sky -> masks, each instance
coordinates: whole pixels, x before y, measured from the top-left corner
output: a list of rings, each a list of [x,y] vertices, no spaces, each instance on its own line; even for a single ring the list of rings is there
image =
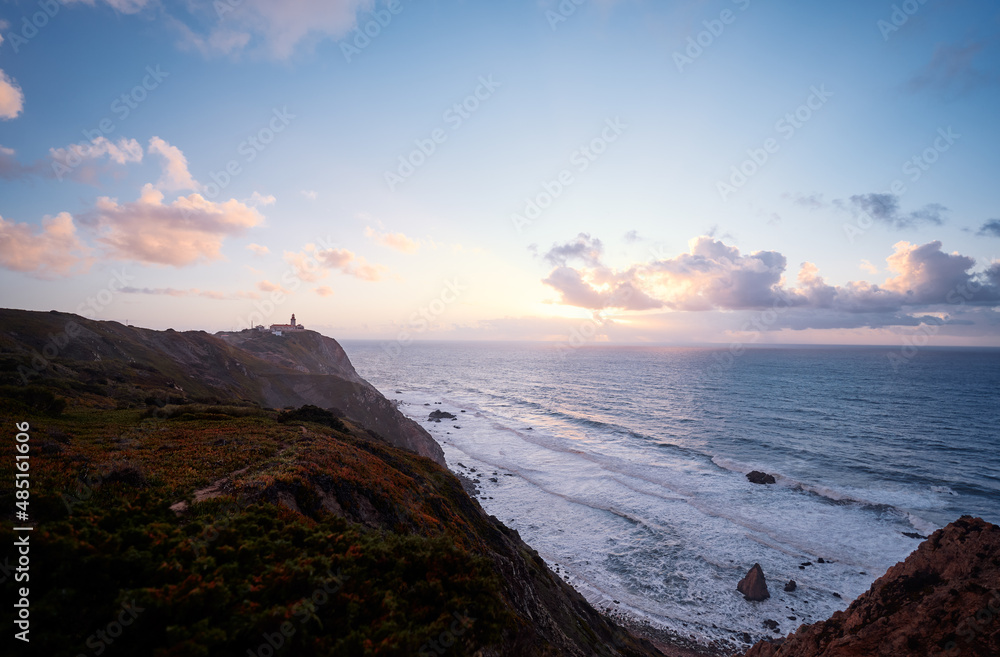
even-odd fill
[[[159,329],[221,331],[296,320],[331,337],[378,339],[403,347],[415,340],[542,340],[565,343],[840,344],[1000,346],[1000,127],[1000,6],[987,0],[937,0],[812,2],[600,0],[525,1],[219,0],[201,3],[160,0],[37,0],[0,2],[0,285],[3,307],[61,311]]]

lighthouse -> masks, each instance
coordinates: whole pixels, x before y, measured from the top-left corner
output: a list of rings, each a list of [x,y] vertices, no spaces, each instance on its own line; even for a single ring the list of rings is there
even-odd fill
[[[270,327],[270,332],[275,335],[279,336],[286,332],[295,331],[304,331],[305,329],[303,325],[297,323],[295,315],[293,313],[289,324],[272,324]]]

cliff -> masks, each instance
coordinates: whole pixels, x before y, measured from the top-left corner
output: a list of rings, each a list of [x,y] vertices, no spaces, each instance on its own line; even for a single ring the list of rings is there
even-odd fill
[[[994,657],[1000,654],[1000,527],[976,518],[965,516],[931,535],[904,561],[893,566],[844,611],[835,613],[829,620],[800,628],[780,642],[760,642],[747,651],[746,657],[903,657],[907,656],[948,657]]]
[[[92,321],[72,314],[0,310],[0,371],[9,373],[11,381],[22,385],[51,384],[82,394],[97,390],[96,404],[107,391],[117,404],[141,407],[217,399],[239,399],[274,408],[309,404],[333,410],[377,434],[388,443],[445,464],[441,448],[422,427],[400,413],[394,405],[358,375],[338,342],[311,331],[278,336],[250,331],[244,333],[211,335],[204,332],[155,331],[109,322]]]
[[[30,521],[37,526],[31,537],[31,648],[39,654],[207,655],[233,657],[259,654],[374,656],[418,655],[656,657],[660,651],[600,614],[546,566],[538,554],[465,492],[459,480],[439,463],[408,448],[404,422],[379,416],[396,410],[357,376],[338,344],[319,335],[217,337],[202,333],[157,332],[54,313],[0,311],[0,423],[29,423],[31,462]],[[0,496],[14,499],[14,441],[0,442]],[[100,637],[124,607],[138,612],[128,626]],[[14,544],[12,504],[0,526],[0,543]],[[311,406],[286,411],[270,407],[317,400],[337,412]],[[80,327],[62,335],[70,321]]]

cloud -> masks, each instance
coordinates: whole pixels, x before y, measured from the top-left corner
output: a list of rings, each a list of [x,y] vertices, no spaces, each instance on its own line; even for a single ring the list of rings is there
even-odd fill
[[[374,282],[380,281],[387,268],[382,266],[370,264],[363,258],[346,249],[333,248],[322,250],[316,250],[309,244],[304,251],[296,253],[286,251],[283,258],[295,269],[295,273],[299,278],[308,282],[314,282],[324,279],[331,269],[365,281]]]
[[[633,243],[638,242],[644,240],[639,234],[637,230],[631,230],[625,233],[624,238],[627,243]]]
[[[103,0],[103,2],[118,12],[125,14],[131,14],[138,13],[146,7],[154,4],[154,0]],[[97,4],[97,0],[59,0],[65,4],[72,4],[78,2],[93,7]]]
[[[1000,237],[1000,219],[993,219],[984,223],[977,232],[977,235],[981,236]]]
[[[400,232],[394,233],[379,233],[370,227],[366,227],[365,236],[377,243],[392,249],[405,253],[415,253],[419,248],[420,244]]]
[[[936,203],[928,204],[918,210],[905,213],[900,210],[900,197],[894,194],[886,193],[872,193],[852,196],[845,202],[839,199],[834,203],[840,207],[848,209],[856,215],[866,214],[874,220],[891,227],[899,229],[915,227],[922,223],[940,225],[944,223],[944,214],[949,210],[942,205]]]
[[[101,135],[90,142],[82,142],[62,148],[51,148],[49,152],[51,162],[48,167],[42,167],[37,163],[28,167],[60,180],[68,178],[89,184],[97,184],[102,173],[106,173],[110,168],[100,162],[105,159],[114,164],[121,166],[131,163],[140,163],[143,158],[143,148],[136,140],[123,137],[114,142]]]
[[[256,206],[266,206],[273,205],[276,201],[276,197],[273,195],[263,195],[256,191],[254,191],[250,198],[245,203]]]
[[[160,179],[156,184],[157,189],[168,191],[200,190],[201,186],[194,180],[188,169],[187,159],[179,148],[171,145],[161,138],[155,136],[150,139],[148,150],[150,154],[158,155],[163,158],[164,162],[163,172]]]
[[[199,296],[216,300],[232,300],[259,299],[260,295],[254,292],[248,292],[242,291],[234,293],[227,293],[218,291],[206,290],[202,290],[198,288],[185,289],[165,288],[147,288],[125,287],[120,290],[128,294],[138,294],[158,296],[183,297]]]
[[[119,166],[143,161],[143,147],[135,139],[121,138],[113,142],[102,136],[89,142],[82,142],[59,148],[49,148],[49,158],[38,160],[31,164],[24,164],[17,160],[13,149],[0,146],[0,178],[20,180],[35,176],[59,180],[70,179],[89,184],[98,184],[101,175],[111,170],[111,164]]]
[[[87,222],[95,227],[99,235],[97,241],[106,247],[109,256],[118,259],[180,267],[200,262],[221,259],[220,250],[225,238],[243,234],[248,229],[258,225],[264,220],[257,210],[232,199],[223,203],[214,203],[197,194],[179,197],[169,205],[163,204],[163,193],[147,183],[138,201],[120,204],[116,200],[106,197],[99,198],[93,211],[86,216]]]
[[[977,63],[984,51],[985,42],[968,42],[963,44],[941,44],[937,46],[929,62],[908,83],[909,89],[914,92],[929,91],[947,95],[962,95],[982,85],[995,81],[997,76],[983,71],[977,67]]]
[[[777,288],[786,265],[786,259],[782,254],[772,251],[761,251],[742,256],[738,250],[708,236],[702,236],[689,242],[689,253],[651,263],[648,267],[648,277],[656,292],[655,297],[664,300],[669,307],[680,310],[701,310],[713,308],[731,310],[767,306],[775,301]]]
[[[827,204],[823,198],[823,194],[815,193],[808,195],[798,193],[796,194],[783,194],[783,197],[791,200],[796,205],[811,209],[819,209],[825,207]]]
[[[252,243],[245,247],[259,257],[262,257],[270,253],[270,249],[268,247],[256,244],[257,243]]]
[[[222,28],[216,28],[206,37],[198,34],[185,24],[175,21],[175,25],[179,28],[183,36],[183,45],[193,48],[205,56],[218,55],[228,55],[236,53],[246,48],[252,38],[250,33]]]
[[[559,245],[555,245],[542,257],[547,261],[555,266],[564,267],[570,260],[578,260],[589,266],[598,266],[603,252],[603,245],[600,239],[591,238],[589,234],[580,233],[573,241]]]
[[[22,180],[40,173],[44,173],[44,165],[37,163],[33,165],[24,165],[16,159],[14,150],[6,147],[0,146],[0,179],[17,180]]]
[[[873,275],[877,275],[879,272],[878,268],[873,265],[870,261],[866,259],[862,259],[859,267],[864,271]]]
[[[312,200],[316,200],[318,197],[318,193],[313,190],[302,190],[301,193],[305,198]]]
[[[300,44],[306,42],[313,43],[325,38],[338,39],[348,34],[356,25],[358,13],[374,8],[375,0],[289,0],[279,3],[268,0],[244,0],[239,3],[231,2],[215,3],[212,11],[204,11],[203,16],[208,25],[199,26],[197,31],[185,23],[175,21],[183,36],[185,44],[207,55],[218,54],[233,54],[248,48],[259,48],[276,59],[285,59],[291,56]]]
[[[27,273],[40,278],[50,278],[74,274],[89,268],[92,260],[87,256],[89,249],[78,239],[72,215],[64,212],[55,216],[43,218],[41,229],[37,230],[28,224],[7,222],[0,216],[0,266],[12,270]]]
[[[887,258],[889,269],[898,275],[886,281],[885,288],[898,293],[904,297],[906,305],[926,305],[950,303],[949,295],[959,289],[973,286],[972,277],[969,271],[975,266],[975,259],[956,253],[946,254],[941,250],[942,244],[939,240],[918,246],[905,242],[900,242],[895,245],[896,252]],[[978,295],[972,300],[995,301],[988,292],[984,295]]]
[[[291,294],[291,292],[287,289],[278,284],[273,283],[267,280],[264,280],[257,283],[257,289],[263,292],[268,293],[276,291],[286,294]]]
[[[827,284],[815,263],[803,262],[793,287],[785,281],[786,256],[771,250],[747,254],[705,235],[690,241],[689,252],[617,270],[602,265],[598,241],[582,234],[575,241],[553,247],[549,261],[557,266],[542,282],[559,292],[563,304],[589,309],[620,308],[629,310],[670,309],[676,311],[745,311],[783,309],[788,317],[796,316],[796,328],[910,325],[915,312],[944,307],[945,315],[965,306],[1000,306],[1000,263],[995,263],[984,272],[974,273],[975,259],[960,254],[943,252],[940,241],[919,245],[899,241],[886,261],[890,277],[881,285],[864,281],[851,281],[843,285]],[[784,319],[773,327],[789,326]],[[875,267],[866,262],[871,273],[878,273]],[[571,260],[577,260],[582,264],[570,267]]]
[[[327,286],[320,286],[316,288],[315,287],[314,292],[318,295],[325,298],[334,295],[334,290]]]
[[[371,265],[363,258],[346,249],[328,249],[316,252],[316,256],[325,267],[339,270],[343,273],[366,281],[375,282],[380,281],[385,268],[380,265]]]
[[[24,104],[24,96],[22,91],[15,81],[10,78],[1,68],[0,71],[0,120],[7,120],[15,118],[22,112]]]

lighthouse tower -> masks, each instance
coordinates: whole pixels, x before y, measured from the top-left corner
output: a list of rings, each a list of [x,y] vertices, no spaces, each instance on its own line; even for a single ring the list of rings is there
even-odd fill
[[[293,327],[297,327],[296,318],[294,312],[291,316],[291,318],[290,325]]]

